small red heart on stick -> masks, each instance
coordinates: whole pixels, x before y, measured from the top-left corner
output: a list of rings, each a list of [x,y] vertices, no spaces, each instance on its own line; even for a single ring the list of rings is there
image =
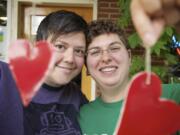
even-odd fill
[[[129,91],[126,101],[125,99],[124,107],[122,110],[122,114],[120,114],[120,117],[116,131],[117,135],[171,135],[180,129],[180,106],[179,106],[174,102],[166,99],[160,98],[161,94],[161,83],[160,79],[156,75],[152,73],[151,76],[151,81],[150,85],[146,84],[147,73],[146,72],[142,72],[142,73],[137,74],[132,80],[129,87]]]
[[[19,89],[22,100],[24,106],[27,106],[30,101],[37,91],[43,82],[46,74],[47,74],[48,70],[52,64],[51,65],[52,52],[50,48],[50,45],[45,41],[40,41],[36,43],[35,47],[31,48],[33,47],[30,44],[27,40],[18,40],[12,44],[9,49],[9,56],[10,68],[12,72],[15,79],[17,85]]]

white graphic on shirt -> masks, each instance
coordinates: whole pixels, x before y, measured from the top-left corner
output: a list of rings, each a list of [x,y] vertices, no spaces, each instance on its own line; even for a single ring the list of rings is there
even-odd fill
[[[57,107],[55,105],[51,110],[44,113],[43,114],[41,117],[41,121],[42,125],[46,128],[41,129],[40,134],[38,135],[80,135],[80,132],[78,131],[76,131],[76,129],[72,127],[72,123],[71,122],[64,114],[64,112],[57,112],[55,108]]]

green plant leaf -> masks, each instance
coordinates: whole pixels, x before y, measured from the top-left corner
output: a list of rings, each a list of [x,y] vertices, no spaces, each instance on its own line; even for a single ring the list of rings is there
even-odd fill
[[[168,67],[162,66],[153,66],[152,69],[152,71],[158,75],[160,77],[163,82],[167,82],[168,80],[167,75],[168,77]]]
[[[159,40],[152,48],[151,51],[152,49],[152,55],[154,53],[155,54],[159,57],[161,53],[162,48],[164,50],[166,50],[165,45],[166,45],[166,41]]]
[[[166,53],[165,55],[164,53],[164,57],[167,64],[168,62],[168,65],[172,65],[177,64],[178,59],[176,55],[175,57],[175,55],[170,53]]]
[[[168,36],[172,36],[173,32],[173,31],[172,27],[167,27],[165,28],[165,32]]]
[[[119,8],[120,6],[120,11],[123,15],[122,14],[118,20],[118,23],[121,28],[125,28],[126,27],[130,24],[131,20],[130,9],[129,11],[130,3],[132,1],[128,0],[119,0],[118,2]]]
[[[140,43],[141,45],[141,40],[138,35],[137,33],[135,33],[131,34],[128,38],[128,42],[131,48],[133,48],[133,49],[139,46]]]
[[[144,71],[144,61],[143,57],[135,55],[134,57],[133,55],[132,62],[130,69],[130,76],[131,76],[137,73],[138,72],[142,71],[143,69]]]

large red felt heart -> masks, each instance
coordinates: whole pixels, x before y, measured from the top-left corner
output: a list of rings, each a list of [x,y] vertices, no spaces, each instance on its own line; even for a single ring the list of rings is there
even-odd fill
[[[30,44],[27,40],[17,40],[17,41],[13,43],[10,47],[9,52],[9,56],[10,68],[12,72],[15,79],[17,85],[19,89],[23,104],[26,106],[30,101],[42,83],[46,74],[47,74],[48,68],[53,64],[50,64],[52,56],[52,52],[50,48],[50,45],[45,41],[40,41],[36,43],[35,47],[31,48],[33,47]]]
[[[119,135],[171,135],[180,128],[180,106],[178,106],[175,102],[168,100],[160,98],[161,94],[161,82],[159,78],[155,74],[151,74],[151,84],[149,85],[145,83],[145,81],[147,77],[147,73],[143,72],[135,76],[132,80],[129,87],[129,92],[126,100],[125,101],[123,110],[119,120],[116,132]]]

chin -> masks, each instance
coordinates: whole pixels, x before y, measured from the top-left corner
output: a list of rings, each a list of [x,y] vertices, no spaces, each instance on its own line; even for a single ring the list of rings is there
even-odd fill
[[[109,82],[105,81],[107,82],[103,81],[105,82],[100,83],[105,86],[111,87],[117,84],[117,82],[111,82],[107,81]]]
[[[66,79],[60,78],[61,79],[56,79],[55,82],[57,85],[65,85],[69,83],[70,81],[70,79]]]
[[[104,84],[109,87],[113,87],[117,85],[117,83],[106,83],[108,84]]]

